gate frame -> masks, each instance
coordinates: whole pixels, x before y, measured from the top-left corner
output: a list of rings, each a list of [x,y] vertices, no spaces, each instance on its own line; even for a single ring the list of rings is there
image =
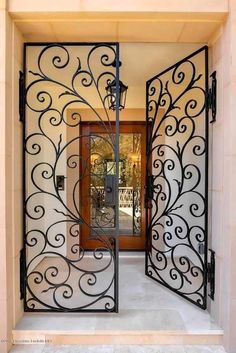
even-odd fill
[[[204,201],[205,210],[204,217],[205,236],[204,247],[203,288],[203,303],[202,305],[183,294],[178,290],[152,276],[148,272],[149,251],[148,246],[151,236],[148,232],[149,222],[149,210],[148,203],[150,198],[151,200],[149,185],[150,184],[148,171],[149,171],[148,165],[147,163],[146,176],[146,240],[145,263],[145,273],[148,277],[162,285],[181,297],[202,309],[207,310],[207,301],[208,279],[212,269],[208,263],[208,232],[209,192],[208,188],[209,182],[209,167],[208,169],[209,161],[209,109],[213,110],[209,103],[209,98],[210,94],[209,87],[209,49],[207,45],[205,45],[188,55],[169,67],[165,69],[148,80],[146,82],[146,123],[148,127],[149,110],[148,112],[149,95],[148,92],[150,83],[157,78],[170,71],[179,67],[183,63],[195,56],[204,51],[205,67],[204,66],[205,84],[205,109],[204,115],[205,121],[204,128],[205,136],[204,134],[205,150],[205,167],[204,171],[205,175],[204,190],[205,188]],[[147,145],[146,153],[148,162],[149,144],[148,146],[149,136],[147,127]],[[214,273],[212,280],[214,283]]]
[[[23,72],[20,71],[19,85],[20,93],[19,106],[20,120],[23,124],[22,145],[23,175],[22,182],[23,186],[22,190],[23,214],[22,230],[23,238],[23,247],[20,253],[20,297],[24,304],[24,312],[46,312],[61,313],[65,312],[76,313],[82,312],[95,313],[106,313],[119,312],[119,237],[118,239],[119,231],[119,217],[115,217],[116,234],[111,237],[114,238],[114,248],[113,252],[114,256],[114,310],[98,309],[67,310],[41,309],[29,309],[26,304],[27,271],[26,266],[27,261],[26,248],[26,217],[27,219],[26,210],[26,206],[25,202],[26,198],[26,152],[25,148],[26,132],[26,72],[27,68],[26,57],[26,53],[27,47],[39,47],[41,46],[45,48],[48,46],[54,45],[78,47],[84,47],[89,46],[94,47],[101,44],[109,47],[114,47],[116,52],[115,65],[116,99],[119,103],[120,95],[119,89],[120,69],[120,42],[67,42],[61,41],[63,42],[25,42],[23,48]],[[117,169],[116,178],[116,189],[118,188],[119,182],[119,123],[120,125],[119,116],[119,108],[117,105],[115,116],[115,132],[116,140],[115,151],[116,171]],[[116,203],[115,212],[117,213],[119,209],[118,198],[118,192],[116,198]]]

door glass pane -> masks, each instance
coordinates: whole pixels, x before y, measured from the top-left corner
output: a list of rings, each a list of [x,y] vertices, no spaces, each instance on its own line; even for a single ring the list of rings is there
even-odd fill
[[[115,232],[116,221],[115,218],[115,191],[116,165],[114,151],[110,142],[108,134],[90,135],[90,161],[91,169],[90,192],[90,220],[92,227],[92,234],[100,233],[101,234]]]
[[[119,169],[119,235],[140,236],[141,204],[140,206],[141,172],[141,134],[137,133],[121,133],[119,145],[120,150]],[[91,224],[93,225],[94,231],[98,229],[102,232],[111,231],[115,228],[115,208],[112,201],[112,195],[113,179],[116,173],[113,152],[105,134],[96,134],[96,136],[91,135],[90,140],[91,185],[90,187],[91,197],[90,211],[91,219]]]

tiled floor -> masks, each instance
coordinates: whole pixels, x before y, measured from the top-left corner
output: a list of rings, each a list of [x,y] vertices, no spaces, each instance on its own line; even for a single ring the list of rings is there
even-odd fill
[[[144,256],[132,254],[128,257],[122,254],[120,260],[120,311],[118,314],[114,313],[104,314],[80,313],[69,313],[61,314],[57,313],[37,314],[26,314],[17,327],[17,329],[32,330],[43,330],[47,329],[62,330],[133,330],[139,329],[148,330],[173,330],[196,331],[210,331],[219,329],[212,319],[207,311],[203,311],[144,275]]]
[[[134,345],[130,346],[126,345],[108,346],[87,346],[83,345],[79,346],[73,345],[68,346],[64,345],[57,346],[27,345],[16,345],[11,351],[11,353],[225,353],[223,347],[215,346],[167,346],[169,345],[161,346],[156,346],[146,345],[138,346]]]
[[[26,314],[18,325],[16,329],[23,330],[59,330],[66,331],[77,330],[81,331],[86,330],[92,331],[101,330],[163,330],[193,332],[215,332],[219,331],[219,327],[213,322],[208,312],[200,309],[146,277],[144,273],[144,257],[142,256],[133,254],[128,257],[123,254],[120,260],[120,312],[116,314],[69,313],[59,314],[48,313],[46,314]],[[63,345],[59,346],[58,345],[15,345],[10,353],[225,353],[224,349],[219,346],[200,346],[140,345],[79,345]]]

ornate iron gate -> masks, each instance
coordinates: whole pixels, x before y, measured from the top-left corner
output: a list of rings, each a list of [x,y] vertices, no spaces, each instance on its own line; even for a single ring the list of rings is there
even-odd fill
[[[146,85],[147,103],[147,189],[146,193],[147,225],[146,274],[150,277],[191,302],[204,309],[206,308],[207,291],[207,224],[208,150],[208,48],[205,46],[149,80]]]
[[[24,205],[25,212],[24,231],[24,289],[25,311],[102,311],[109,312],[118,310],[118,192],[119,134],[119,47],[117,43],[30,43],[25,45],[24,58],[25,103],[24,116],[24,168],[25,172],[24,191],[25,196]],[[102,138],[110,150],[109,157],[112,162],[113,174],[109,175],[101,155],[93,153],[96,142]],[[83,121],[91,121],[104,129],[103,137],[88,133],[81,136],[80,126]],[[98,247],[90,249],[89,243],[84,249],[80,244],[81,238],[85,232],[89,233],[89,238],[97,241]],[[105,88],[112,80],[116,80],[116,92],[108,94]],[[104,189],[105,205],[102,211],[98,201],[100,188]],[[88,187],[81,200],[81,184],[86,179]],[[82,153],[83,148],[89,149],[89,157],[85,160]],[[115,111],[108,110],[110,101],[116,107]],[[111,125],[111,120],[116,121],[116,132]],[[109,229],[102,226],[107,223],[112,224]],[[99,169],[99,176],[93,171]]]

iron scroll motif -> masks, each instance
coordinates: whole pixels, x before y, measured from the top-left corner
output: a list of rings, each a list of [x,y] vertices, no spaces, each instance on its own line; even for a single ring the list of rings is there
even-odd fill
[[[208,75],[208,48],[204,47],[151,79],[147,83],[147,127],[148,131],[147,156],[147,185],[148,191],[146,196],[147,228],[146,274],[150,277],[203,309],[206,307],[207,265],[207,168],[208,158],[208,110],[206,106],[208,87],[207,79]],[[200,244],[205,244],[204,253],[200,254],[198,250]]]
[[[103,234],[103,229],[92,228],[90,220],[85,218],[82,210],[91,200],[80,200],[81,181],[91,177],[91,161],[82,159],[81,145],[85,145],[91,150],[95,136],[80,134],[80,125],[84,118],[83,114],[89,114],[89,118],[104,128],[106,135],[106,142],[110,147],[111,153],[115,162],[117,155],[117,136],[111,128],[108,104],[109,97],[104,88],[112,80],[118,80],[119,54],[117,44],[110,43],[78,44],[37,44],[25,45],[25,76],[26,76],[24,145],[25,165],[25,237],[24,242],[26,259],[25,288],[25,311],[117,311],[117,288],[118,284],[117,265],[117,238],[113,235]],[[82,228],[89,228],[93,237],[101,245],[89,252],[80,245]],[[65,176],[62,184],[61,176]]]

